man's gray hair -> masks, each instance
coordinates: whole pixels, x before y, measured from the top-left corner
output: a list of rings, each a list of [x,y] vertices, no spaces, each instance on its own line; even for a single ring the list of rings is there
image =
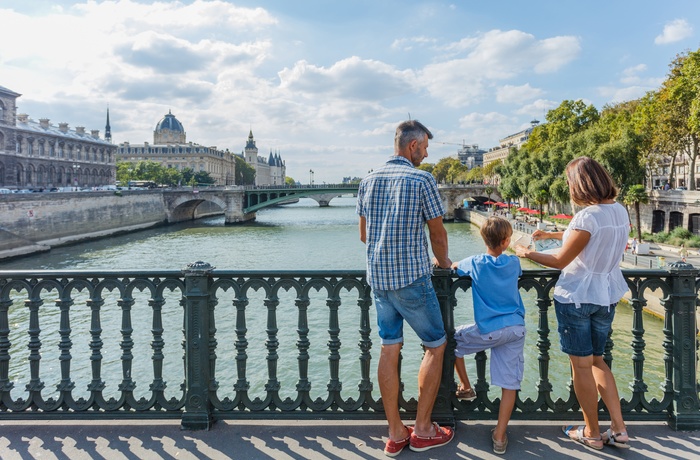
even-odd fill
[[[428,138],[432,140],[433,136],[429,129],[417,120],[409,120],[403,122],[397,127],[395,137],[395,147],[398,151],[404,149],[411,141],[416,140],[421,142],[426,134]]]

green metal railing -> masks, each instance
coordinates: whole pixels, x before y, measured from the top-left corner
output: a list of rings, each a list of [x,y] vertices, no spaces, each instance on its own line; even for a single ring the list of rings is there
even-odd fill
[[[217,271],[207,263],[197,262],[180,271],[0,271],[0,419],[99,418],[179,418],[183,429],[208,429],[215,420],[255,418],[327,419],[383,419],[383,409],[374,384],[372,348],[379,345],[372,331],[374,311],[364,271]],[[629,353],[633,370],[632,397],[621,401],[624,414],[628,420],[667,420],[676,429],[700,429],[700,411],[697,375],[698,342],[695,316],[698,290],[698,270],[679,262],[664,270],[623,270],[631,292],[632,323]],[[551,294],[559,272],[555,270],[527,270],[520,279],[520,288],[529,300],[525,308],[537,308],[537,324],[528,326],[536,335],[538,375],[535,398],[517,399],[514,419],[569,419],[581,417],[570,380],[564,390],[566,398],[554,398],[555,386],[550,377],[552,303]],[[486,353],[477,353],[475,387],[479,398],[467,403],[454,397],[454,308],[458,300],[471,295],[471,279],[457,277],[446,270],[437,270],[433,277],[449,338],[434,418],[447,424],[459,419],[496,419],[499,399],[490,397],[486,374]],[[662,397],[649,399],[645,371],[645,335],[643,307],[653,290],[665,311],[663,330],[663,362],[649,364],[663,369]],[[415,414],[416,400],[403,391],[399,404],[408,419]],[[612,365],[613,342],[609,341],[604,358]],[[600,403],[601,419],[606,417],[605,407]]]

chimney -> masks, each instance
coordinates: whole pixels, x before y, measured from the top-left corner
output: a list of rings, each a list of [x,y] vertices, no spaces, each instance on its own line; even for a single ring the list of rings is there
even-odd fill
[[[80,135],[84,135],[85,133],[85,127],[81,126],[77,126],[76,129],[76,133]]]
[[[24,114],[19,114],[18,113],[17,118],[20,123],[27,123],[29,116],[28,118],[28,114]]]
[[[99,130],[91,130],[91,136],[96,139],[99,139]]]
[[[50,128],[49,127],[49,119],[45,118],[42,118],[38,121],[40,121],[40,124],[41,128],[46,129]]]
[[[64,123],[59,123],[59,130],[63,133],[67,133],[68,131],[68,123],[62,122]]]

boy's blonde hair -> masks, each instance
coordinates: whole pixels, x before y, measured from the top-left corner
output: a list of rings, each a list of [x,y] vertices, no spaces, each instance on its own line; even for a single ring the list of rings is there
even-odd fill
[[[483,239],[486,245],[489,249],[495,249],[499,247],[504,240],[512,235],[513,231],[510,223],[506,219],[491,215],[481,227],[480,232]]]

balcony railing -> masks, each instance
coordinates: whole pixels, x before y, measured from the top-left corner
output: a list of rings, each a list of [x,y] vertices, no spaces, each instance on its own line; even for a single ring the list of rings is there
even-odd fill
[[[325,419],[382,419],[383,410],[374,379],[372,350],[380,345],[372,332],[374,313],[364,271],[311,271],[285,272],[216,270],[207,263],[197,262],[180,271],[0,271],[0,419],[82,419],[179,418],[184,429],[207,429],[214,420],[256,418]],[[700,410],[697,375],[698,344],[696,318],[698,270],[680,262],[664,270],[623,270],[630,289],[632,317],[628,343],[608,344],[604,358],[611,366],[615,350],[615,366],[632,366],[630,384],[631,397],[621,401],[626,420],[667,420],[676,429],[700,429]],[[558,348],[552,353],[552,293],[558,270],[529,270],[521,277],[520,286],[528,309],[536,309],[535,319],[528,326],[535,339],[538,380],[529,384],[536,397],[517,398],[513,419],[580,419],[579,409],[568,374],[551,379],[551,355],[564,359]],[[455,305],[470,297],[471,279],[457,278],[447,270],[437,270],[433,277],[449,339],[440,387],[433,416],[445,424],[460,419],[496,419],[499,400],[490,396],[486,372],[486,353],[475,356],[477,400],[465,403],[454,398],[455,381],[453,372]],[[644,305],[654,295],[665,310],[659,360],[647,363]],[[649,398],[646,369],[652,367],[661,375],[661,396]],[[402,361],[405,385],[416,377],[406,369],[419,361],[420,348],[405,344],[404,355],[415,353],[419,358]],[[415,414],[416,400],[403,385],[400,407],[408,419]],[[603,402],[599,403],[601,418],[607,418]]]

